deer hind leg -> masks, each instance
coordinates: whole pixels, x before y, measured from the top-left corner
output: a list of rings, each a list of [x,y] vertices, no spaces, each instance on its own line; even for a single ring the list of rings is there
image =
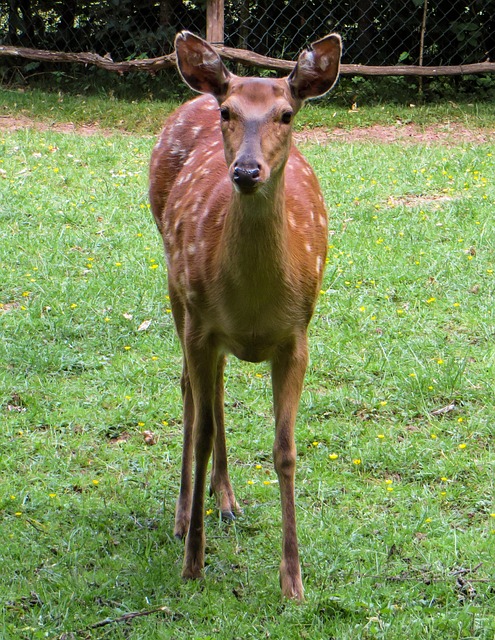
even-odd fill
[[[281,348],[272,363],[272,379],[274,399],[276,429],[274,447],[274,463],[279,481],[282,513],[282,561],[280,567],[280,581],[283,596],[301,601],[304,596],[299,560],[295,511],[295,478],[296,452],[294,436],[295,421],[307,363],[307,341],[305,333],[293,342],[295,343]]]
[[[195,470],[190,515],[190,521],[186,540],[182,576],[187,579],[201,578],[204,564],[205,539],[204,528],[204,504],[207,467],[213,448],[216,430],[214,408],[216,373],[218,358],[216,351],[206,340],[200,340],[195,337],[199,334],[193,330],[188,333],[186,329],[186,355],[194,407],[193,445],[195,462]]]
[[[235,498],[228,472],[226,442],[224,420],[224,379],[225,357],[220,355],[217,367],[217,372],[215,392],[215,411],[216,433],[213,456],[213,461],[210,488],[210,495],[215,495],[217,506],[224,520],[230,521],[235,519],[235,514],[240,514],[242,511]]]

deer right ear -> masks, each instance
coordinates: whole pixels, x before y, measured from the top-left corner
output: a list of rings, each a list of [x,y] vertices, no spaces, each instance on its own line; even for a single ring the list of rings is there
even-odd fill
[[[342,46],[341,37],[337,34],[330,34],[324,38],[311,44],[309,48],[301,53],[295,67],[287,79],[293,96],[301,101],[323,95],[332,88],[336,81],[339,73]]]
[[[192,89],[201,93],[208,93],[213,95],[219,100],[223,99],[227,91],[228,84],[232,74],[226,68],[217,52],[204,40],[187,31],[178,33],[175,39],[175,48],[178,68],[184,80]]]

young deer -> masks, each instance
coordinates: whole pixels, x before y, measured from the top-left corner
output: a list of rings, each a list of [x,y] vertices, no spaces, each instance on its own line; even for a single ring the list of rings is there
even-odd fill
[[[341,40],[335,33],[327,36],[302,53],[289,77],[278,79],[237,77],[229,72],[214,49],[206,41],[184,31],[176,36],[177,63],[184,80],[192,89],[205,94],[181,106],[168,120],[152,154],[150,170],[150,202],[165,247],[171,308],[184,355],[181,382],[183,401],[184,438],[180,492],[176,508],[175,536],[186,539],[182,576],[186,578],[200,578],[204,564],[204,497],[208,462],[213,451],[210,489],[224,518],[231,519],[241,511],[233,492],[228,474],[224,422],[223,377],[226,353],[251,362],[270,361],[276,426],[273,455],[280,486],[283,534],[280,578],[283,595],[300,600],[303,596],[296,531],[294,485],[296,453],[293,431],[307,363],[307,330],[321,286],[327,247],[327,218],[322,194],[312,168],[291,143],[292,121],[306,99],[322,95],[334,85],[339,72]],[[193,456],[195,461],[194,485],[192,481]]]

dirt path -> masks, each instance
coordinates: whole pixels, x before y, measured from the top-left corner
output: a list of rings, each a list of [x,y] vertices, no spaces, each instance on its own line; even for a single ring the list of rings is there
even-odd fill
[[[461,123],[443,123],[421,127],[412,123],[403,124],[399,123],[393,125],[374,125],[370,127],[357,127],[350,129],[336,128],[332,130],[318,127],[294,133],[295,142],[310,142],[320,144],[326,144],[333,141],[352,142],[360,142],[365,141],[387,143],[399,142],[414,144],[482,144],[495,142],[495,130],[465,128]],[[74,133],[88,136],[97,134],[107,136],[112,135],[116,130],[107,129],[94,125],[76,125],[70,122],[66,123],[48,123],[23,116],[14,117],[8,116],[0,116],[0,131],[13,131],[31,128],[41,131],[51,131],[61,133]]]
[[[482,144],[495,142],[495,130],[477,129],[470,129],[458,123],[443,124],[443,123],[421,127],[412,123],[404,124],[399,123],[395,125],[374,125],[370,127],[356,127],[348,130],[340,128],[336,128],[331,131],[319,128],[311,129],[296,134],[296,140],[323,144],[329,141],[359,142],[366,141],[386,143],[400,142],[414,144]]]

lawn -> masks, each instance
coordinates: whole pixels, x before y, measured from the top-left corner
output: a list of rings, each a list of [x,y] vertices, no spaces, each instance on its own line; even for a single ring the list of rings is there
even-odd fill
[[[147,165],[161,110],[147,101],[129,108],[95,99],[87,116],[109,130],[89,136],[31,128],[0,132],[0,541],[0,637],[4,640],[104,638],[161,639],[307,638],[311,640],[493,638],[495,633],[495,448],[494,444],[495,314],[495,144],[473,144],[469,138],[450,144],[383,143],[342,137],[302,146],[320,178],[330,218],[329,255],[324,284],[311,330],[311,357],[296,430],[298,457],[297,488],[298,526],[306,603],[281,602],[278,581],[281,530],[278,488],[272,462],[273,423],[269,367],[230,360],[226,374],[226,411],[231,478],[245,514],[230,526],[220,522],[212,500],[207,501],[207,568],[204,582],[181,582],[182,545],[173,539],[173,516],[179,481],[181,448],[180,351],[169,309],[162,246],[147,203]],[[77,120],[64,112],[49,120],[61,98],[8,93],[1,115],[25,115],[45,122]],[[324,125],[336,120],[351,132],[354,115],[328,107],[311,107],[302,122]],[[464,106],[459,122],[494,126],[488,109]],[[396,107],[384,107],[382,115],[360,110],[358,124],[395,123]],[[420,125],[434,122],[426,110],[410,111]],[[456,108],[441,107],[436,118],[456,120]],[[126,132],[116,129],[120,113]]]

